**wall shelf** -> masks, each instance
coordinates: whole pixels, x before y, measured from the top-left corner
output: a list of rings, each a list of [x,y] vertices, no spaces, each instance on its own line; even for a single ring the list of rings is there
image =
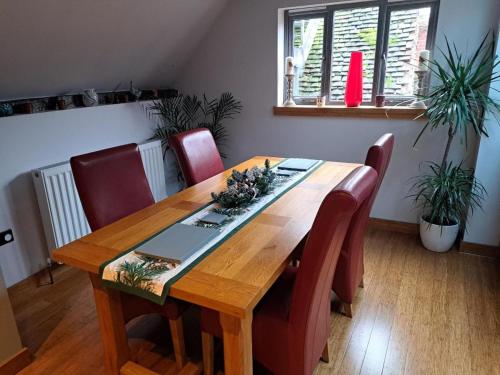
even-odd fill
[[[81,94],[64,95],[58,96],[21,99],[9,100],[0,102],[0,118],[31,114],[68,110],[80,108],[93,108],[103,106],[136,102],[144,102],[174,97],[178,95],[177,89],[159,89],[157,90],[142,90],[143,95],[137,100],[129,91],[111,92],[104,92],[98,93],[98,103],[92,106],[85,106]]]

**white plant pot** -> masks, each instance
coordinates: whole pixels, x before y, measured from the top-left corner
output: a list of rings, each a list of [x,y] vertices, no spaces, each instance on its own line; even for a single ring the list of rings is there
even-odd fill
[[[455,241],[459,231],[459,224],[452,225],[448,226],[442,226],[431,224],[422,218],[421,217],[420,226],[420,235],[422,243],[426,249],[436,252],[445,252],[449,250],[453,245]]]

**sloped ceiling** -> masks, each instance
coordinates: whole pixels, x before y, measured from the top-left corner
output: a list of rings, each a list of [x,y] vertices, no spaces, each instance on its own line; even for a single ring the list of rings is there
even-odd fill
[[[128,88],[128,82],[132,79],[137,87],[150,88],[167,86],[173,82],[182,66],[194,52],[227,0],[24,0],[1,1],[0,8],[0,100],[74,93],[87,88],[110,91],[122,82],[122,89]]]

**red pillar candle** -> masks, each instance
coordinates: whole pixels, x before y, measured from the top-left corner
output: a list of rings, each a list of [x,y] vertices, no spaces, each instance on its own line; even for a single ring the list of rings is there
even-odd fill
[[[358,107],[362,103],[363,89],[363,57],[362,52],[356,51],[351,53],[350,63],[347,78],[345,93],[345,103],[347,107]]]

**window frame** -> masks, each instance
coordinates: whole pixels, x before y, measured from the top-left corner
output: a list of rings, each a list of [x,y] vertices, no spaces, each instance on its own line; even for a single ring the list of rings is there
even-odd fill
[[[385,83],[385,59],[388,49],[390,22],[391,13],[395,11],[416,9],[424,7],[431,7],[430,13],[426,44],[426,49],[433,51],[436,37],[440,0],[402,0],[398,1],[380,0],[369,0],[358,2],[351,2],[318,7],[292,9],[285,11],[285,56],[293,56],[293,22],[297,20],[324,17],[323,53],[321,87],[321,96],[326,96],[326,105],[334,105],[343,104],[343,102],[331,100],[331,65],[333,49],[333,43],[334,13],[339,10],[373,7],[379,7],[373,78],[371,101],[363,101],[362,105],[374,105],[376,96],[383,91]],[[414,96],[388,96],[385,101],[390,105],[399,104],[414,99]],[[302,97],[294,96],[295,103],[306,105],[315,103],[317,97]],[[430,79],[428,75],[425,85],[429,85]],[[284,82],[285,92],[286,94],[286,82]]]
[[[315,9],[302,11],[293,11],[293,14],[290,10],[286,11],[285,30],[285,49],[287,53],[286,56],[293,56],[293,21],[317,18],[324,18],[323,55],[321,71],[322,76],[321,79],[321,96],[324,93],[326,84],[325,79],[328,75],[326,71],[328,68],[326,63],[327,49],[327,40],[325,31],[327,30],[328,14],[327,6]],[[294,101],[298,104],[312,104],[316,102],[316,97],[306,97],[294,96]],[[287,82],[284,80],[284,95],[286,95],[287,86]]]
[[[385,57],[388,51],[389,43],[390,18],[393,11],[409,10],[422,8],[425,7],[430,7],[429,25],[427,32],[426,49],[432,51],[434,50],[436,34],[437,32],[437,24],[439,8],[439,0],[415,0],[413,1],[404,1],[392,2],[388,4],[384,22],[384,29],[382,45],[379,71],[377,88],[379,92],[383,92],[385,85]],[[399,96],[394,95],[390,96],[386,96],[386,103],[395,105],[411,101],[416,98],[413,96]],[[428,87],[430,80],[430,74],[428,74],[424,85]]]

